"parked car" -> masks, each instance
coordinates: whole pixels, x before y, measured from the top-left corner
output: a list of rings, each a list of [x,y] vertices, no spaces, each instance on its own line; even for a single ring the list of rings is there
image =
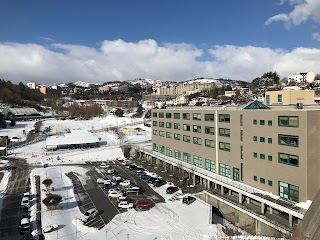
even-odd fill
[[[111,189],[115,187],[116,185],[117,187],[117,183],[114,182],[110,180],[105,180],[104,185],[104,189]]]
[[[134,170],[138,167],[134,164],[130,164],[130,165],[126,167],[130,170]]]
[[[103,168],[109,168],[111,166],[104,163],[101,163],[100,167]]]
[[[115,174],[116,172],[116,170],[114,169],[108,169],[107,172],[109,174]]]
[[[106,179],[100,178],[98,178],[97,181],[98,184],[104,184],[105,180]]]
[[[123,180],[123,177],[119,176],[113,176],[112,178],[114,181],[119,182]]]
[[[122,201],[126,201],[130,203],[135,204],[135,200],[131,198],[130,198],[127,196],[120,196],[119,198],[118,196],[117,202],[120,203]]]
[[[123,187],[127,187],[131,185],[131,181],[127,179],[128,180],[125,180],[119,183],[119,185]]]
[[[189,205],[190,204],[196,200],[197,199],[192,196],[188,195],[189,196],[184,196],[182,199],[182,203]]]
[[[150,184],[153,184],[154,181],[158,179],[159,178],[152,177],[150,178],[146,181]]]
[[[140,210],[145,209],[149,209],[154,206],[154,204],[150,202],[143,199],[139,199],[141,200],[137,200],[135,206],[137,209],[142,209]]]
[[[143,180],[147,180],[151,178],[151,176],[145,174],[142,174],[138,175],[139,178]]]
[[[171,194],[179,190],[179,188],[175,186],[171,186],[167,188],[166,191],[167,194]]]
[[[123,193],[119,191],[115,191],[117,192],[113,191],[109,193],[108,192],[108,197],[113,198],[117,198],[124,195],[123,194]]]
[[[85,223],[96,217],[98,214],[98,210],[94,208],[90,208],[92,209],[89,209],[79,218],[81,222],[82,221],[84,223]]]
[[[29,197],[23,197],[21,201],[21,207],[24,208],[29,208],[30,204]]]
[[[43,227],[43,232],[46,233],[51,232],[58,229],[59,225],[58,227],[58,224],[50,224]]]
[[[113,187],[114,188],[110,188],[108,191],[108,193],[114,192],[118,192],[118,189]]]
[[[30,231],[30,222],[28,218],[22,218],[20,224],[20,228],[19,226],[20,230],[21,235],[22,234],[26,233]]]
[[[23,197],[27,197],[30,198],[30,192],[25,192],[23,195]]]
[[[126,201],[122,201],[118,204],[118,208],[123,209],[132,209],[134,207],[133,203],[131,203]]]
[[[153,182],[153,186],[155,187],[159,187],[162,186],[166,184],[166,181],[162,179],[157,179]]]

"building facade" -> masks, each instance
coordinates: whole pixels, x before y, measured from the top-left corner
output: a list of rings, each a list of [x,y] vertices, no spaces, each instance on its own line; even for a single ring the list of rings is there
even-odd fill
[[[311,71],[307,72],[305,72],[301,73],[288,76],[288,81],[291,82],[301,83],[302,82],[306,83],[310,83],[314,81],[316,76],[316,73],[315,73]]]
[[[298,109],[292,106],[270,108],[265,106],[259,109],[223,108],[204,107],[200,108],[180,108],[156,109],[152,111],[153,129],[152,147],[154,151],[164,155],[184,162],[201,169],[254,187],[292,201],[299,202],[313,199],[320,186],[320,162],[318,157],[320,153],[319,143],[320,127],[320,108],[309,108]]]
[[[306,104],[314,104],[315,102],[315,91],[311,90],[284,90],[282,91],[267,91],[265,94],[265,104],[268,105],[274,105],[272,104],[280,105],[299,104],[297,103]]]

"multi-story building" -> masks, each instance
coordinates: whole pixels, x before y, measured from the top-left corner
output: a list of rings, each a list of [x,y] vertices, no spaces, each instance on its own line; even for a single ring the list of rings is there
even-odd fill
[[[170,159],[179,160],[199,169],[207,176],[214,174],[242,183],[249,185],[257,189],[277,195],[284,199],[299,202],[313,199],[320,186],[320,163],[319,159],[320,153],[320,120],[320,108],[316,105],[299,108],[295,106],[266,106],[256,101],[244,108],[234,107],[181,107],[162,109],[156,109],[152,110],[153,130],[153,151],[157,152]]]
[[[276,104],[277,105],[301,104],[314,104],[315,102],[315,91],[311,90],[302,90],[300,89],[292,90],[292,88],[287,88],[289,89],[285,89],[282,91],[267,91],[265,94],[265,104],[268,105]]]
[[[300,82],[306,83],[310,83],[314,81],[316,76],[316,73],[315,73],[311,71],[307,72],[305,72],[301,73],[288,76],[288,81],[291,82],[302,83]]]

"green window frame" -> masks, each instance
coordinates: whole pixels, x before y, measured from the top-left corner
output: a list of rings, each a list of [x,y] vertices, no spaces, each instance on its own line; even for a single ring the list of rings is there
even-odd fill
[[[170,122],[166,122],[166,128],[170,128],[171,130],[172,126],[172,123]]]
[[[273,184],[271,180],[268,180],[268,185],[270,186],[274,185]]]
[[[168,112],[166,114],[166,118],[167,118],[171,119],[172,117],[172,113]]]
[[[159,118],[164,118],[164,112],[159,112]]]
[[[265,120],[260,120],[260,125],[265,125]]]
[[[158,144],[154,143],[153,144],[153,151],[159,152],[158,151]]]
[[[253,125],[257,125],[257,120],[255,118],[253,121]]]
[[[205,169],[211,172],[215,172],[215,161],[210,160],[206,159],[205,160]]]
[[[219,114],[219,122],[223,122],[230,123],[230,114]]]
[[[215,135],[214,134],[214,127],[205,126],[205,134]]]
[[[174,129],[179,130],[180,130],[180,123],[174,123]]]
[[[157,121],[153,121],[152,125],[153,123],[153,126],[157,127],[158,123]]]
[[[230,137],[230,129],[228,128],[219,128],[219,136]]]
[[[243,116],[244,115],[240,114],[240,126],[243,126]]]
[[[152,113],[153,118],[157,118],[158,117],[158,113],[157,112],[153,112],[153,115]]]
[[[205,121],[214,121],[214,114],[206,114],[204,115],[205,117]]]
[[[200,121],[201,121],[201,113],[193,113],[193,120]]]
[[[230,143],[223,142],[219,142],[219,149],[221,150],[230,152],[231,148]]]
[[[205,145],[206,147],[215,148],[215,144],[214,140],[206,139],[205,140]]]
[[[194,155],[193,159],[194,165],[194,166],[202,168],[202,158],[198,156]]]
[[[265,184],[265,178],[260,178],[260,183]]]
[[[299,117],[297,116],[278,116],[278,126],[285,127],[299,127]]]
[[[268,143],[271,144],[272,144],[272,138],[268,138]]]
[[[240,158],[243,159],[243,147],[244,146],[240,145]]]
[[[164,127],[164,122],[159,122],[159,127],[165,128]]]
[[[257,141],[257,136],[253,136],[253,141]]]
[[[294,147],[299,147],[299,138],[298,136],[288,135],[278,134],[278,144],[281,145],[289,146]]]
[[[272,161],[272,155],[268,155],[268,161]]]
[[[186,131],[190,131],[190,124],[183,124],[183,130]]]
[[[240,180],[240,175],[239,168],[237,168],[233,167],[233,180],[238,181]]]
[[[253,154],[254,159],[255,158],[257,158],[257,153],[255,151]]]
[[[201,126],[199,125],[193,125],[193,132],[201,133]]]
[[[190,120],[190,113],[182,113],[182,119],[185,120]]]
[[[174,133],[174,139],[177,140],[181,140],[181,135],[176,133]]]
[[[172,133],[170,132],[166,132],[166,138],[170,138],[171,140],[172,136]]]
[[[279,192],[279,196],[286,199],[297,202],[299,202],[299,187],[294,185],[289,184],[285,182],[279,181],[278,184]]]
[[[191,154],[184,152],[183,153],[183,161],[187,163],[190,163],[191,161]]]
[[[270,105],[270,95],[266,95],[266,105]]]
[[[292,166],[299,167],[299,156],[290,154],[284,153],[279,152],[278,155],[278,162],[284,164],[290,165]]]
[[[164,131],[159,131],[159,136],[164,137],[165,133],[164,135]]]
[[[186,135],[183,135],[183,141],[186,142],[190,143],[190,136]]]
[[[257,181],[258,177],[257,176],[253,176],[254,181]]]
[[[265,154],[260,154],[259,157],[260,155],[260,159],[265,160]]]
[[[220,163],[219,166],[219,174],[222,176],[224,176],[228,178],[231,178],[231,167],[225,164]]]
[[[165,148],[164,146],[160,145],[159,146],[159,152],[162,154],[164,154]]]
[[[243,130],[240,130],[240,141],[243,141]]]
[[[167,147],[166,150],[166,156],[172,157],[173,155],[172,148]]]
[[[175,149],[174,152],[174,158],[180,160],[181,160],[181,151]]]
[[[268,126],[272,126],[272,120],[268,120]]]
[[[153,130],[153,135],[158,135],[158,130],[153,129],[155,130]]]
[[[202,145],[202,139],[197,137],[193,137],[193,144],[200,145]]]
[[[282,94],[278,94],[278,102],[281,103],[282,101]]]
[[[174,119],[180,119],[180,113],[174,113]]]
[[[265,141],[265,137],[260,137],[260,142],[264,143]]]

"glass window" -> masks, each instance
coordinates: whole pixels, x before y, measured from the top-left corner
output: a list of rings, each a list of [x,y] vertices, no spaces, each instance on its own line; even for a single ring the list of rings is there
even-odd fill
[[[272,126],[272,120],[268,120],[268,126]]]
[[[193,132],[201,133],[201,126],[197,125],[193,125]]]
[[[190,125],[188,124],[183,124],[183,130],[186,131],[190,131]]]
[[[219,122],[225,122],[230,123],[230,114],[219,114]]]
[[[171,118],[172,117],[172,113],[166,113],[166,118]]]
[[[213,172],[215,172],[215,161],[210,160],[206,159],[205,158],[205,163],[206,165],[205,166],[206,170]]]
[[[272,186],[272,181],[270,180],[268,180],[268,185],[271,186]]]
[[[153,126],[157,126],[157,121],[153,121]]]
[[[166,128],[172,128],[172,123],[170,122],[166,122]]]
[[[172,138],[172,133],[170,132],[166,132],[166,137],[168,138]]]
[[[265,154],[260,154],[260,159],[264,160],[265,158]]]
[[[257,141],[257,136],[253,136],[253,141]]]
[[[214,114],[205,114],[205,121],[214,121]]]
[[[180,119],[180,113],[174,113],[174,119]]]
[[[243,141],[243,130],[240,130],[240,141]]]
[[[253,121],[254,126],[255,125],[257,125],[257,120],[255,118]]]
[[[255,158],[257,158],[257,153],[255,151],[253,154],[254,159]]]
[[[164,131],[159,131],[159,136],[164,137]]]
[[[160,145],[159,146],[159,152],[163,154],[164,154],[165,149],[164,146]]]
[[[181,160],[181,151],[177,150],[174,150],[174,158],[180,160]]]
[[[187,153],[184,152],[183,155],[183,161],[189,163],[190,163],[191,159],[191,154]]]
[[[159,118],[164,118],[164,112],[160,112],[159,114]]]
[[[299,146],[299,138],[298,136],[286,135],[279,134],[278,137],[278,143],[279,145],[283,145],[297,147]]]
[[[272,156],[270,155],[268,155],[268,161],[272,161]]]
[[[183,119],[186,120],[190,120],[190,113],[183,113],[182,116]]]
[[[194,155],[194,165],[201,168],[202,166],[202,158],[198,156]]]
[[[260,183],[266,184],[265,183],[265,179],[264,178],[260,178]]]
[[[193,143],[198,145],[202,145],[202,139],[197,137],[193,137]]]
[[[219,143],[219,149],[225,151],[230,151],[231,147],[230,149],[230,143],[220,142]]]
[[[227,165],[223,164],[220,163],[219,166],[219,174],[226,177],[231,178],[231,167]]]
[[[240,158],[243,159],[243,146],[241,144],[240,149]]]
[[[186,142],[190,142],[190,136],[184,135],[183,136],[183,141]]]
[[[288,154],[284,153],[280,153],[279,151],[278,156],[278,162],[281,163],[290,165],[299,167],[299,156],[295,155]]]
[[[260,125],[265,125],[265,120],[260,120]]]
[[[260,142],[265,142],[265,137],[260,137]]]
[[[157,112],[153,112],[153,117],[156,118],[157,118],[158,115]]]
[[[178,123],[174,123],[174,129],[180,130],[180,124]]]
[[[270,105],[270,95],[266,95],[266,105]]]
[[[244,115],[240,114],[240,126],[243,126],[243,116]]]
[[[231,137],[230,136],[230,129],[226,128],[219,128],[219,136]]]
[[[268,143],[272,144],[272,138],[268,138]]]
[[[166,155],[170,157],[172,157],[172,149],[168,147],[166,149]]]
[[[254,181],[257,181],[258,177],[257,179],[257,176],[252,177],[254,178]]]
[[[153,149],[154,151],[158,151],[158,145],[154,143],[153,144]]]
[[[207,134],[214,135],[214,127],[211,127],[205,126],[205,133]]]
[[[195,120],[200,121],[201,119],[201,113],[193,113],[193,120]]]
[[[279,181],[279,196],[292,201],[299,202],[299,187],[283,182]]]
[[[278,102],[282,102],[282,94],[278,94]]]
[[[299,117],[297,116],[279,116],[278,119],[278,126],[291,127],[299,127]]]
[[[239,170],[238,168],[233,167],[233,180],[238,181],[239,181],[240,177]]]
[[[158,130],[153,130],[153,135],[158,135]]]
[[[159,127],[164,127],[164,122],[159,122]]]
[[[208,147],[214,148],[215,147],[214,140],[205,139],[205,146]]]
[[[174,133],[174,139],[176,140],[180,140],[181,139],[181,135],[176,133]]]

